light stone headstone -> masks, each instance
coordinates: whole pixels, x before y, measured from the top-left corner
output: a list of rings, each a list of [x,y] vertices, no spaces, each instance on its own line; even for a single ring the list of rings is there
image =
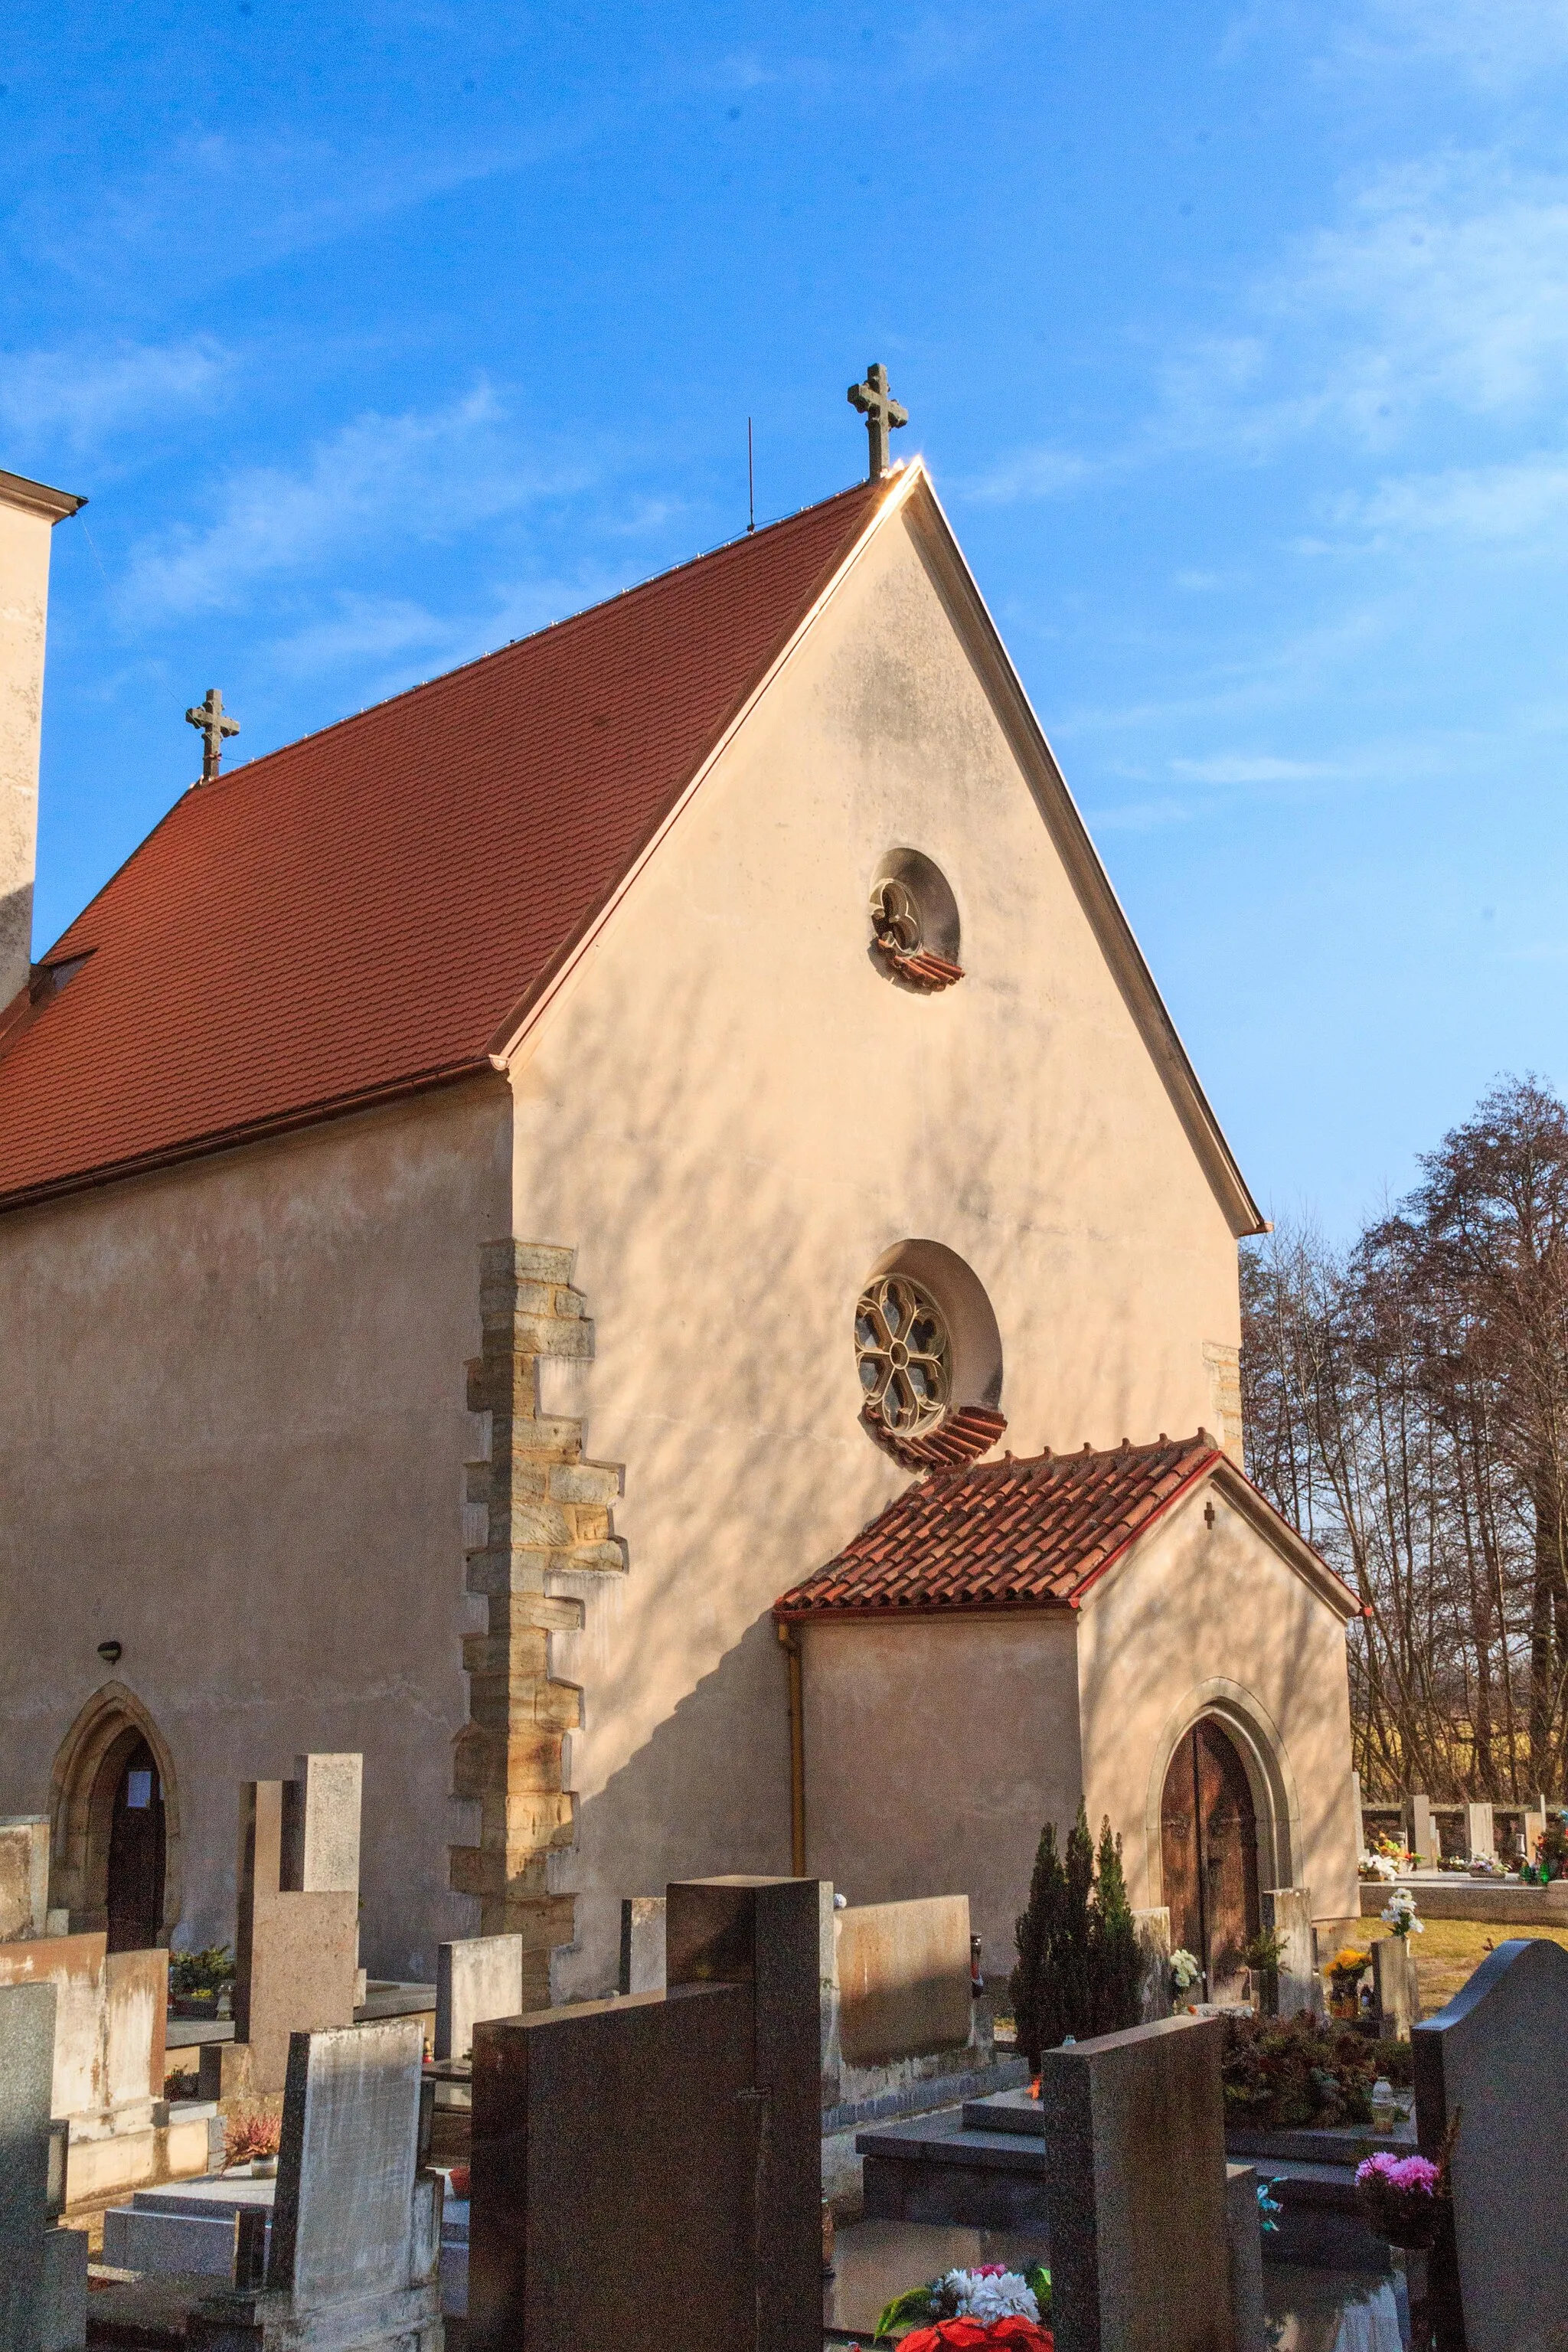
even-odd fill
[[[300,1892],[359,1894],[362,1821],[363,1758],[358,1752],[297,1755],[291,1788],[300,1791],[295,1802],[301,1815],[297,1869],[289,1883]]]
[[[0,1944],[43,1934],[47,1931],[49,1843],[48,1822],[46,1817],[16,1816],[0,1818]]]
[[[1304,2011],[1315,2015],[1322,2013],[1321,1982],[1317,1970],[1310,1889],[1282,1888],[1264,1891],[1259,1898],[1263,1927],[1280,1937],[1282,1949],[1278,1969],[1278,2012],[1284,2019]]]
[[[1427,1866],[1435,1867],[1440,1857],[1440,1842],[1430,1800],[1425,1793],[1412,1792],[1407,1799],[1405,1811],[1405,1836],[1408,1847],[1422,1857]]]
[[[1494,1808],[1490,1802],[1470,1802],[1467,1808],[1468,1849],[1470,1859],[1496,1859]]]
[[[292,2035],[290,2042],[266,2286],[212,2296],[193,2313],[186,2334],[190,2352],[438,2352],[442,2338],[439,2288],[440,2189],[437,2176],[418,2171],[419,2097],[423,2034],[417,2021],[404,2019]]]
[[[1459,2118],[1452,2161],[1453,2216],[1429,2258],[1440,2352],[1520,2352],[1549,2326],[1568,2317],[1568,2138],[1562,2123],[1561,2061],[1568,2041],[1568,1952],[1549,1939],[1519,1938],[1500,1944],[1440,2013],[1415,2025],[1412,2035],[1418,2139],[1422,2153],[1436,2158],[1454,2117]]]
[[[433,2052],[437,2060],[461,2060],[471,2053],[474,2026],[479,2022],[517,2015],[525,2008],[523,1940],[520,1933],[471,1938],[442,1944],[437,1948],[436,2019]]]
[[[1379,2033],[1384,2038],[1408,2040],[1419,2013],[1415,1962],[1408,1937],[1390,1934],[1373,1942],[1373,1994]]]
[[[408,2285],[412,2201],[417,2162],[419,2090],[424,2036],[416,2021],[397,2020],[291,2037],[268,2270],[268,2286],[289,2292],[304,2306],[384,2293]]]
[[[1172,1945],[1169,1906],[1135,1909],[1132,1914],[1141,1958],[1140,2000],[1140,2021],[1151,2023],[1172,2014],[1173,1999],[1170,1969]]]
[[[284,2088],[290,2033],[347,2026],[353,2021],[358,1967],[358,1893],[360,1758],[353,1755],[300,1757],[295,1780],[242,1783],[236,1943],[235,2042],[221,2057],[224,2045],[207,2045],[202,2060],[202,2095],[275,2094]]]
[[[1219,2018],[1182,2016],[1044,2053],[1041,2092],[1055,2337],[1059,2352],[1235,2352],[1235,2333],[1225,2284],[1230,2275],[1231,2242],[1220,2068],[1224,2027]]]
[[[623,1995],[664,1991],[666,1981],[666,1898],[662,1896],[623,1897],[622,1901],[618,1991]]]

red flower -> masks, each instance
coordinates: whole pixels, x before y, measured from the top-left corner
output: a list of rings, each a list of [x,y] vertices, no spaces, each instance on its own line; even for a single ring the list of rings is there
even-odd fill
[[[955,2318],[927,2328],[917,2329],[901,2339],[899,2352],[1054,2352],[1053,2334],[1021,2316],[1013,2315],[986,2326],[968,2317]]]

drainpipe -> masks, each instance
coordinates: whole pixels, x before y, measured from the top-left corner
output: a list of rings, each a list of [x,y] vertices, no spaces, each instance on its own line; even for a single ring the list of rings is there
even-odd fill
[[[793,1874],[803,1878],[806,1874],[802,1643],[798,1627],[778,1621],[774,1626],[779,1643],[786,1654],[790,1742],[791,1844]]]

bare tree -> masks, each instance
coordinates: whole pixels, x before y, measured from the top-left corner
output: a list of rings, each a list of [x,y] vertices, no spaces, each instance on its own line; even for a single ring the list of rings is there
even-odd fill
[[[1501,1083],[1423,1164],[1423,1182],[1406,1203],[1372,1223],[1349,1251],[1334,1252],[1308,1223],[1287,1226],[1243,1259],[1244,1391],[1250,1471],[1261,1487],[1354,1586],[1364,1612],[1351,1649],[1358,1765],[1370,1792],[1422,1784],[1436,1794],[1507,1799],[1562,1780],[1568,1756],[1568,1111],[1537,1079]]]

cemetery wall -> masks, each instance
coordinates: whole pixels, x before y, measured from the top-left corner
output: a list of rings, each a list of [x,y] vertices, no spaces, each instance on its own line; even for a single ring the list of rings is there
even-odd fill
[[[882,531],[822,622],[735,739],[516,1057],[515,1234],[576,1247],[574,1280],[597,1327],[594,1361],[550,1369],[551,1410],[587,1415],[586,1453],[626,1468],[615,1525],[630,1555],[624,1578],[583,1577],[584,1628],[552,1638],[552,1673],[584,1687],[583,1725],[569,1739],[580,1849],[553,1865],[553,1885],[581,1889],[578,1953],[559,1964],[557,1988],[592,1993],[615,1982],[619,1900],[683,1874],[788,1866],[789,1824],[784,1673],[767,1612],[777,1594],[829,1556],[906,1481],[863,1433],[850,1329],[855,1298],[886,1251],[907,1237],[931,1237],[960,1254],[984,1286],[1002,1332],[1009,1444],[1068,1448],[1215,1424],[1214,1359],[1239,1339],[1235,1239],[1020,768],[1018,754],[906,517]],[[960,905],[963,982],[929,999],[892,986],[868,949],[867,900],[879,861],[895,844],[914,845],[942,866]],[[956,1883],[945,1867],[911,1876],[911,1888]]]
[[[1014,1930],[1045,1820],[1071,1823],[1082,1782],[1078,1734],[1075,1628],[1065,1613],[803,1625],[808,1872],[831,1879],[856,1905],[900,1900],[938,1887],[968,1893],[973,1930],[982,1936],[986,1974],[1003,1974],[1011,1966]],[[939,1773],[941,1802],[925,1801]]]
[[[1122,1831],[1129,1888],[1134,1906],[1155,1904],[1161,1797],[1171,1751],[1199,1713],[1212,1710],[1225,1721],[1249,1768],[1260,1819],[1260,1883],[1310,1888],[1314,1918],[1353,1916],[1358,1910],[1358,1824],[1352,1782],[1346,1643],[1343,1615],[1322,1601],[1216,1485],[1193,1494],[1168,1514],[1086,1595],[1079,1615],[1085,1786],[1092,1821],[1106,1811]]]
[[[105,1638],[124,1645],[111,1675],[152,1715],[172,1763],[169,1922],[197,1944],[233,1937],[237,1782],[288,1772],[303,1748],[364,1753],[363,1956],[373,1973],[416,1977],[434,1969],[437,1943],[473,1926],[475,1906],[447,1892],[447,1845],[469,1822],[450,1798],[450,1742],[465,1721],[462,1464],[472,1449],[462,1366],[479,1349],[478,1246],[507,1223],[510,1124],[500,1079],[366,1113],[0,1220],[0,1311],[10,1375],[0,1396],[0,1458],[24,1507],[0,1523],[6,1637],[0,1654],[0,1813],[48,1811],[51,1767],[77,1714],[111,1675],[95,1651]]]

